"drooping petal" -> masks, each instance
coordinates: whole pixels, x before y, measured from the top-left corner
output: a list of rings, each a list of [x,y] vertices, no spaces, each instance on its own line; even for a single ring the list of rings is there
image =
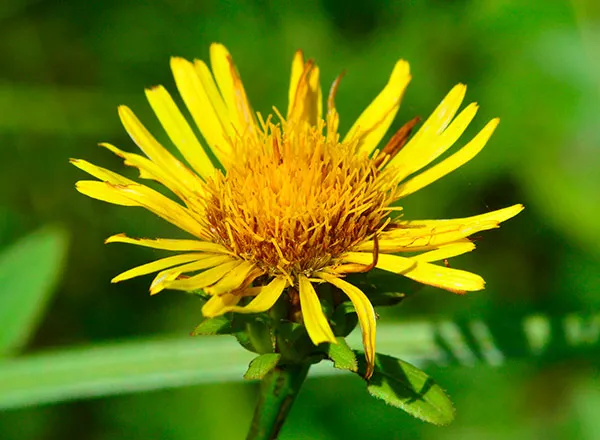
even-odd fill
[[[325,342],[334,343],[338,343],[324,314],[317,294],[310,281],[305,276],[301,275],[298,278],[300,303],[305,327],[310,338],[315,345]]]
[[[351,128],[343,141],[348,142],[354,139],[358,139],[359,152],[370,153],[378,144],[386,133],[394,118],[398,110],[405,90],[411,79],[409,65],[406,61],[401,60],[396,63],[388,83],[382,91],[360,116]]]
[[[268,285],[252,289],[257,289],[257,293],[255,298],[251,302],[244,306],[230,305],[232,306],[224,306],[218,310],[218,314],[221,314],[229,312],[242,313],[260,313],[271,309],[281,295],[288,283],[287,279],[280,277],[273,279]],[[244,292],[240,292],[238,296],[239,298],[243,297]],[[204,315],[207,316],[204,310],[203,308]]]
[[[344,280],[321,271],[317,276],[337,287],[343,291],[348,296],[355,308],[361,326],[363,345],[365,350],[365,354],[367,362],[366,379],[371,377],[374,369],[376,336],[376,317],[374,309],[371,303],[365,294],[360,289]]]
[[[216,317],[228,312],[235,308],[236,304],[239,302],[242,297],[238,295],[226,293],[222,295],[214,295],[206,302],[202,308],[202,313],[204,317],[211,318]]]
[[[197,261],[211,256],[211,254],[201,253],[188,253],[177,255],[164,258],[142,265],[136,267],[126,271],[115,277],[110,281],[113,283],[117,283],[121,281],[156,272],[169,268],[193,261]]]
[[[195,251],[211,253],[226,254],[231,254],[230,250],[219,244],[211,242],[197,240],[183,239],[156,239],[134,238],[129,237],[124,234],[116,234],[106,239],[104,243],[125,243],[157,249],[172,251]]]
[[[198,72],[208,70],[204,63],[197,61],[195,66],[190,62],[182,58],[174,57],[171,60],[171,67],[178,90],[184,102],[196,124],[209,146],[221,162],[231,153],[231,138],[234,134],[233,124],[226,109],[221,97],[216,90],[207,90],[211,82],[215,89],[213,77],[208,71],[208,78],[202,79]]]
[[[407,181],[399,186],[400,197],[404,197],[432,183],[453,171],[472,159],[476,155],[481,151],[493,133],[499,123],[499,119],[493,119],[467,144],[460,150],[444,160]]]
[[[230,117],[236,127],[239,134],[256,131],[256,124],[254,114],[248,101],[243,85],[231,56],[227,49],[222,44],[214,43],[210,47],[210,57],[212,70],[217,84],[222,95],[229,112]]]
[[[228,276],[223,278],[218,282],[212,286],[205,289],[205,292],[211,295],[218,295],[230,292],[241,287],[250,275],[252,270],[256,268],[255,264],[250,262],[244,261],[229,273]]]
[[[146,95],[149,102],[164,129],[173,143],[192,167],[201,177],[206,178],[210,177],[214,174],[215,169],[204,149],[193,132],[191,128],[170,95],[163,86],[158,86],[151,89],[146,89]]]

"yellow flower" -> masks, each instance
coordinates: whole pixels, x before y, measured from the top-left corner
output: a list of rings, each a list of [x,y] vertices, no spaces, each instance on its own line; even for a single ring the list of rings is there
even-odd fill
[[[295,54],[292,67],[287,118],[276,112],[265,119],[252,110],[232,58],[224,45],[213,44],[210,49],[211,70],[203,61],[172,58],[171,66],[179,93],[206,143],[201,143],[168,92],[161,86],[146,90],[147,99],[166,132],[187,163],[180,162],[151,135],[127,106],[119,106],[119,116],[126,130],[145,156],[122,151],[109,144],[101,144],[139,170],[140,178],[154,180],[165,186],[181,201],[177,202],[149,187],[82,160],[72,160],[75,165],[99,180],[77,182],[77,189],[85,195],[114,204],[143,207],[190,234],[191,239],[140,239],[119,234],[106,239],[106,243],[122,242],[179,253],[129,270],[111,280],[117,282],[158,271],[150,287],[151,295],[166,289],[190,291],[202,289],[211,296],[201,311],[208,318],[228,312],[253,313],[268,311],[284,293],[291,304],[299,305],[302,319],[313,344],[337,342],[313,285],[328,282],[345,293],[353,303],[360,322],[367,362],[367,379],[372,374],[375,351],[376,317],[372,304],[363,292],[344,279],[345,274],[365,271],[374,267],[458,293],[483,289],[485,283],[479,275],[433,263],[474,250],[475,245],[467,237],[479,231],[495,228],[522,210],[521,204],[473,217],[448,220],[407,220],[392,214],[401,209],[393,203],[435,181],[472,159],[483,147],[498,124],[498,118],[491,121],[461,149],[432,166],[428,166],[455,143],[477,113],[477,105],[472,103],[457,114],[467,88],[461,84],[454,87],[411,139],[407,140],[415,120],[405,126],[382,148],[377,148],[397,113],[404,92],[411,78],[407,61],[397,61],[387,85],[359,117],[344,138],[338,132],[338,114],[333,103],[339,80],[332,86],[324,113],[318,67],[310,60],[305,62],[301,51]],[[206,152],[210,149],[224,170],[214,165]],[[237,305],[243,297],[253,297],[244,305]]]

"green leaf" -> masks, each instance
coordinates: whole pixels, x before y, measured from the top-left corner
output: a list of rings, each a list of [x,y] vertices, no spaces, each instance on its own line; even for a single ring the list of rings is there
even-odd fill
[[[43,229],[21,239],[3,251],[0,255],[0,357],[15,354],[26,344],[39,321],[61,274],[67,247],[67,237],[64,231],[59,229]]]
[[[224,316],[220,316],[218,317],[205,319],[193,330],[192,334],[193,336],[202,335],[217,335],[230,334],[232,331],[230,320]]]
[[[276,367],[282,356],[278,353],[267,353],[258,356],[251,361],[249,365],[248,369],[244,375],[244,378],[250,380],[259,380],[263,378],[266,374]]]
[[[337,337],[338,344],[327,344],[327,355],[333,362],[335,368],[357,372],[358,370],[358,365],[355,353],[349,346],[344,337]]]
[[[434,382],[428,375],[416,367],[408,363],[390,356],[376,354],[375,370],[367,386],[369,393],[375,397],[383,400],[387,403],[403,410],[409,414],[424,421],[437,425],[447,425],[453,421],[455,412],[452,402],[439,385]]]
[[[222,338],[194,338],[188,337],[163,340],[142,340],[84,347],[7,359],[0,363],[0,409],[24,407],[42,403],[67,401],[77,399],[128,393],[138,391],[170,388],[203,383],[216,383],[228,381],[239,381],[252,357],[251,353],[241,348],[234,339]]]

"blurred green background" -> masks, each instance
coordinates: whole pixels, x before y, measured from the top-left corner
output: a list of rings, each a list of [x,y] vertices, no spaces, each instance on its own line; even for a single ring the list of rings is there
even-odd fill
[[[52,226],[62,247],[70,239],[63,274],[54,282],[52,298],[23,354],[94,343],[161,335],[185,336],[201,320],[199,302],[171,291],[151,298],[147,295],[148,277],[112,286],[109,280],[120,272],[156,258],[154,250],[102,243],[105,237],[120,232],[149,237],[173,236],[174,228],[140,210],[107,205],[76,194],[73,183],[84,175],[67,163],[70,157],[83,158],[124,173],[120,160],[95,145],[102,140],[134,152],[135,148],[118,122],[116,106],[127,103],[160,139],[165,139],[144,98],[143,88],[158,83],[175,92],[168,62],[170,55],[207,59],[211,41],[223,42],[233,55],[255,109],[267,114],[273,105],[285,110],[290,64],[294,50],[301,48],[320,65],[324,88],[343,70],[347,71],[336,99],[344,132],[382,87],[398,57],[410,61],[413,79],[391,132],[416,115],[427,116],[456,82],[468,84],[467,102],[477,101],[482,108],[466,135],[472,135],[492,117],[499,116],[503,123],[478,158],[441,181],[408,198],[404,204],[406,218],[447,218],[473,215],[521,202],[528,209],[498,230],[484,233],[475,253],[454,259],[452,265],[484,275],[488,289],[462,297],[431,288],[382,315],[382,322],[482,318],[517,326],[522,315],[536,313],[552,318],[571,312],[596,313],[600,302],[600,72],[600,9],[597,2],[528,0],[344,1],[340,0],[272,1],[165,0],[156,2],[5,0],[0,5],[1,40],[0,97],[0,246],[9,246],[38,228]],[[458,411],[454,425],[442,428],[426,425],[368,396],[361,382],[345,375],[309,378],[282,433],[281,439],[481,439],[600,439],[600,389],[597,348],[582,352],[561,351],[552,357],[508,356],[503,365],[430,365],[425,368],[452,396]],[[243,439],[250,422],[257,384],[237,382],[232,384],[210,384],[8,410],[0,414],[0,439]],[[44,274],[34,253],[20,273],[26,279]],[[20,291],[9,292],[25,300]]]

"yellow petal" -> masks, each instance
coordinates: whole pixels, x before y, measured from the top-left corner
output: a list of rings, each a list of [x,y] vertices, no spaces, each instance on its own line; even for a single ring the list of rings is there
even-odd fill
[[[371,303],[365,294],[357,287],[341,279],[321,271],[317,276],[337,287],[343,291],[350,299],[356,311],[361,327],[363,343],[367,362],[366,379],[371,377],[374,369],[375,357],[376,333],[376,317],[374,309]]]
[[[147,158],[137,154],[129,153],[123,151],[108,143],[101,143],[99,145],[109,150],[123,159],[125,165],[134,167],[138,169],[140,174],[140,178],[154,180],[160,183],[169,189],[183,201],[194,206],[197,212],[203,212],[203,207],[196,202],[197,198],[195,195],[203,192],[203,188],[194,183],[192,187],[182,185],[182,181],[177,177]],[[138,184],[130,180],[128,184]]]
[[[418,259],[387,254],[380,254],[376,266],[377,268],[405,276],[421,283],[438,287],[458,293],[462,293],[466,291],[474,291],[483,289],[485,284],[483,280],[480,276],[465,271],[439,266],[418,260]],[[344,261],[354,262],[361,264],[369,264],[372,259],[372,254],[351,252],[343,256]]]
[[[429,226],[416,229],[401,229],[382,234],[378,242],[378,251],[386,253],[423,251],[433,249],[445,244],[455,242],[471,235],[479,231],[497,228],[499,223],[495,221],[488,221],[475,224],[463,224],[443,227]],[[373,251],[374,241],[368,241],[361,244],[355,249],[359,251]]]
[[[500,223],[512,218],[524,209],[523,205],[517,204],[512,206],[480,215],[464,218],[441,220],[400,221],[398,228],[383,232],[378,241],[378,251],[389,253],[407,251],[411,252],[432,249],[448,243],[457,241],[478,232],[498,227]],[[357,246],[356,251],[373,251],[374,241],[367,241]]]
[[[202,308],[202,313],[204,317],[211,318],[216,317],[228,312],[241,300],[241,296],[233,294],[226,294],[222,295],[214,295],[206,302]]]
[[[431,230],[437,229],[442,231],[455,230],[459,227],[468,225],[475,226],[484,224],[486,225],[491,222],[501,223],[515,216],[525,208],[522,204],[515,204],[515,205],[497,210],[491,211],[487,213],[463,218],[435,220],[411,220],[400,223],[401,227],[412,228],[428,228]],[[401,230],[397,229],[392,232]]]
[[[206,153],[184,117],[168,92],[162,86],[158,86],[151,89],[146,89],[146,95],[149,102],[164,129],[173,143],[179,150],[187,161],[199,175],[205,178],[211,177],[214,173],[215,169]]]
[[[112,283],[116,283],[121,281],[156,272],[182,264],[207,258],[211,254],[199,253],[190,253],[186,254],[177,255],[164,258],[136,267],[122,273],[111,280]]]
[[[315,345],[325,342],[333,343],[337,342],[329,324],[323,312],[318,296],[311,283],[305,276],[301,275],[298,277],[299,285],[299,292],[301,309],[305,327],[310,338]]]
[[[420,262],[412,269],[402,274],[416,281],[425,284],[451,291],[455,293],[463,293],[467,291],[475,291],[482,290],[485,285],[483,278],[475,274],[461,270]]]
[[[446,121],[437,121],[437,126],[428,128],[426,124],[419,131],[399,152],[390,162],[390,164],[396,164],[405,177],[417,171],[428,165],[445,152],[456,142],[466,129],[477,113],[478,107],[476,103],[471,103],[441,132],[435,129],[443,125]],[[418,136],[426,127],[431,130],[424,135]],[[463,97],[455,103],[457,109]],[[456,109],[452,108],[448,111],[453,114],[451,111]]]
[[[217,157],[221,162],[231,151],[231,142],[230,138],[234,133],[232,123],[227,113],[221,115],[224,105],[220,96],[214,97],[207,92],[195,66],[184,58],[172,57],[171,62],[171,67],[177,87],[183,100],[204,138]]]
[[[219,91],[212,74],[209,68],[204,61],[196,59],[194,61],[194,68],[201,82],[202,87],[213,109],[225,132],[228,136],[232,136],[235,132],[232,121],[229,116],[227,108]]]
[[[124,234],[118,234],[110,237],[105,240],[105,243],[125,243],[157,249],[173,251],[195,251],[224,254],[230,254],[230,252],[223,246],[219,244],[205,241],[185,239],[156,239],[134,238],[128,237]]]
[[[230,117],[240,134],[255,130],[255,122],[254,115],[247,98],[243,85],[231,56],[226,48],[222,44],[214,43],[210,45],[210,57],[212,70],[217,84],[222,95],[229,112]]]
[[[400,150],[392,161],[398,163],[400,167],[409,166],[413,168],[409,161],[417,161],[419,166],[415,166],[414,170],[418,169],[422,167],[421,162],[427,161],[431,154],[428,150],[437,148],[431,148],[431,143],[435,143],[436,138],[442,135],[444,131],[458,110],[464,98],[466,91],[466,86],[462,84],[454,86],[409,142]],[[471,107],[469,111],[463,113],[462,119],[467,120],[475,108]],[[458,131],[454,128],[452,132]]]
[[[378,257],[376,267],[380,269],[399,274],[403,274],[414,267],[417,263],[409,258],[394,255],[384,254],[379,254]],[[373,260],[373,253],[349,252],[342,256],[342,260],[345,262],[360,264],[367,266],[371,265]]]
[[[405,90],[411,78],[410,74],[409,65],[406,61],[400,60],[396,64],[387,85],[383,90],[359,117],[343,140],[347,143],[353,139],[358,139],[359,152],[370,153],[378,144],[386,133],[394,118],[398,110]]]
[[[430,262],[439,261],[456,256],[469,252],[475,249],[475,243],[465,239],[463,241],[452,243],[442,246],[438,249],[414,256],[411,259],[415,261],[424,262]]]
[[[125,106],[119,106],[119,115],[124,127],[132,139],[144,153],[166,173],[170,175],[175,186],[179,188],[181,192],[186,192],[200,184],[200,179],[178,160],[173,157],[150,133],[143,125],[129,108]]]
[[[271,309],[281,295],[288,283],[286,278],[274,278],[268,285],[252,289],[257,289],[257,295],[252,301],[245,306],[235,306],[226,307],[221,313],[231,312],[240,313],[260,313]],[[242,298],[244,292],[240,292],[239,297]]]
[[[322,99],[322,93],[320,85],[320,70],[312,60],[305,64],[297,85],[295,94],[291,103],[288,120],[302,121],[307,123],[312,126],[316,126],[322,117],[323,106]]]
[[[188,291],[203,289],[216,283],[224,277],[225,277],[238,266],[243,263],[239,261],[233,261],[227,262],[207,270],[197,275],[182,279],[166,282],[163,288]]]
[[[460,150],[441,162],[412,178],[398,187],[402,198],[432,183],[463,165],[470,160],[481,151],[493,133],[499,123],[499,119],[493,119],[466,145]]]
[[[205,289],[205,292],[211,295],[218,295],[230,292],[240,287],[246,280],[250,273],[256,266],[252,263],[244,261],[227,275],[214,285]]]
[[[192,272],[197,272],[201,270],[210,269],[229,262],[233,262],[237,261],[227,255],[212,255],[208,254],[206,258],[201,259],[169,269],[164,270],[158,273],[150,285],[150,294],[153,295],[167,288],[169,283],[177,279],[180,275]]]
[[[114,191],[114,187],[107,182],[95,181],[79,181],[75,183],[77,191],[89,197],[106,202],[118,205],[127,206],[139,206],[137,203],[126,197]]]
[[[81,187],[84,182],[78,182],[77,187],[80,192],[87,191],[86,194],[92,197],[107,201],[111,203],[121,204],[128,199],[130,203],[125,206],[137,206],[145,208],[183,230],[184,230],[197,237],[206,236],[205,228],[193,218],[188,210],[172,200],[153,190],[145,186],[137,184],[125,185],[114,185],[103,182],[98,182],[105,187],[86,185],[86,188]]]
[[[290,115],[291,115],[300,79],[304,70],[304,58],[302,50],[298,50],[295,54],[292,63],[290,83],[289,91],[288,96],[288,110],[287,115],[289,120]]]
[[[118,185],[135,184],[135,182],[116,173],[98,166],[92,164],[84,160],[76,159],[70,159],[70,162],[78,168],[84,171],[100,180],[114,184]]]

